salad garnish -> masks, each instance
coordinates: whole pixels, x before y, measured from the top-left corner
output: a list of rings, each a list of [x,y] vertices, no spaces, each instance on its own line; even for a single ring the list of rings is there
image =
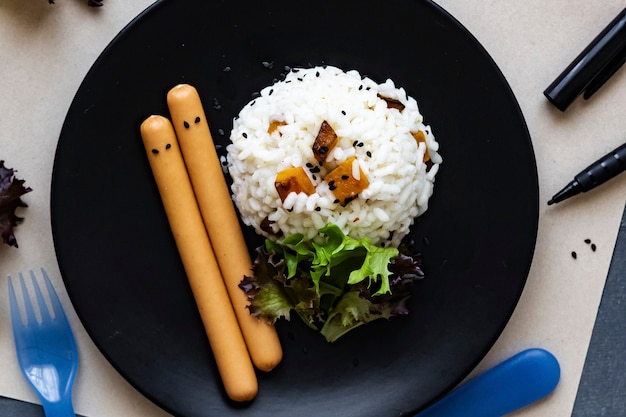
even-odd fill
[[[268,239],[258,248],[251,275],[241,280],[240,287],[247,295],[250,303],[248,307],[252,315],[265,319],[272,323],[281,318],[290,319],[292,310],[311,328],[320,332],[328,342],[333,342],[357,327],[377,319],[408,314],[406,302],[410,295],[410,289],[416,281],[424,278],[420,255],[407,244],[403,244],[398,248],[373,245],[368,237],[355,239],[344,234],[340,228],[332,223],[318,229],[319,233],[315,239],[307,241],[301,233],[286,237],[281,243]]]

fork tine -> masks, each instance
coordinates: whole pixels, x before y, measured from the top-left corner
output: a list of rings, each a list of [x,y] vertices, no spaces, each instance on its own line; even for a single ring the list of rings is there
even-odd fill
[[[37,323],[37,321],[34,310],[33,305],[30,299],[29,293],[24,280],[22,273],[18,273],[20,281],[26,315],[26,324],[29,325]]]
[[[9,297],[12,325],[14,328],[19,325],[19,326],[23,326],[23,322],[14,288],[13,285],[11,276],[8,277],[9,291]]]
[[[62,305],[52,284],[45,270],[41,267],[41,271],[48,291],[50,300],[55,318],[59,318],[65,321],[67,321]]]
[[[44,299],[41,289],[37,282],[35,274],[31,269],[30,273],[35,293],[35,295],[39,308],[41,316],[42,322],[50,321],[52,318],[49,310]]]

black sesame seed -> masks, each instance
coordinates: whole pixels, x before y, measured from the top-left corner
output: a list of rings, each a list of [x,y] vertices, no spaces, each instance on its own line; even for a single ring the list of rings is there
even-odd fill
[[[274,65],[274,62],[272,61],[263,61],[262,64],[266,69],[272,69]]]
[[[344,110],[343,110],[341,111],[342,115],[344,115],[345,117],[346,113]]]
[[[231,67],[229,66],[227,66],[223,68],[223,72],[229,72],[231,71]]]
[[[340,177],[344,180],[346,180],[350,177],[347,175],[342,175],[342,177]]]
[[[166,144],[165,149],[170,149],[171,148],[171,144],[167,143],[169,144]]]
[[[196,124],[199,123],[200,123],[201,119],[199,116],[197,116],[194,121]]]
[[[362,142],[360,142],[356,145],[359,147],[363,147],[364,145],[364,143]]]
[[[368,157],[371,157],[372,155],[371,151],[367,151],[366,154]]]
[[[332,202],[335,204],[339,203],[341,201],[338,199],[336,199]]]
[[[318,70],[316,73],[316,77],[319,77],[320,76],[320,72]]]
[[[274,91],[273,88],[272,90],[271,88],[268,94],[268,95],[272,95]]]
[[[571,255],[573,259],[577,259],[577,254],[574,250],[573,252],[572,250]]]
[[[150,151],[154,154],[158,154],[159,152],[159,150],[155,148],[154,148]]]
[[[318,178],[314,175],[312,175],[312,178],[315,182],[317,179]]]
[[[360,91],[363,89],[363,85],[360,85],[358,89]]]
[[[243,132],[242,135],[244,138],[247,138],[248,136],[246,132]]]
[[[183,124],[186,129],[188,129],[190,126],[188,122],[186,121],[184,121]]]
[[[308,168],[312,168],[314,165],[312,163],[308,162],[307,161],[306,165]]]
[[[595,252],[597,248],[596,244],[594,243],[592,243],[591,246],[592,251],[593,251]]]
[[[218,128],[218,134],[222,136],[226,135],[225,134],[225,131],[224,130],[220,128],[219,130]]]
[[[330,149],[326,146],[321,146],[319,149],[319,153],[322,154],[326,154],[329,150]]]
[[[587,244],[590,244],[591,243],[591,239],[586,239],[583,241]]]
[[[358,145],[358,140],[355,140],[352,145],[354,147]]]
[[[314,210],[318,212],[321,211],[321,207],[318,206],[317,208],[316,206]]]
[[[302,82],[303,80],[303,78],[302,77],[298,77],[297,80]]]

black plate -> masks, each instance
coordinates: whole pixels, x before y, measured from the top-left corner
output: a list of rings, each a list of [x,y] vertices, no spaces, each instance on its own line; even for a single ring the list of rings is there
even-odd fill
[[[448,390],[469,373],[495,342],[513,311],[524,286],[534,250],[538,219],[538,185],[534,155],[526,124],[510,88],[493,61],[472,35],[450,16],[430,1],[390,0],[373,5],[354,0],[306,2],[300,0],[242,1],[169,0],[156,3],[127,27],[100,56],[84,80],[70,108],[59,141],[53,173],[51,207],[54,239],[62,275],[77,312],[97,346],[122,375],[143,393],[171,413],[182,416],[288,416],[395,417],[413,413]],[[363,326],[331,345],[296,319],[277,325],[285,353],[283,362],[274,372],[259,375],[260,393],[251,404],[237,405],[226,401],[140,139],[139,124],[152,113],[167,114],[165,96],[168,89],[181,81],[195,85],[203,98],[216,141],[225,145],[233,117],[255,92],[272,82],[287,67],[324,64],[357,70],[380,82],[390,77],[417,100],[428,124],[432,125],[444,158],[428,213],[418,220],[412,232],[424,255],[427,278],[416,285],[408,316]],[[260,241],[246,229],[251,249]]]

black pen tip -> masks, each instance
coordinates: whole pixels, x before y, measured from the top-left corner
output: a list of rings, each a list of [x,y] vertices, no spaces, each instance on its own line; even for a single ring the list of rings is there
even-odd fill
[[[575,181],[570,182],[567,186],[553,196],[551,200],[548,201],[548,206],[553,204],[558,203],[579,193],[582,191],[581,187],[578,181],[574,180]]]

